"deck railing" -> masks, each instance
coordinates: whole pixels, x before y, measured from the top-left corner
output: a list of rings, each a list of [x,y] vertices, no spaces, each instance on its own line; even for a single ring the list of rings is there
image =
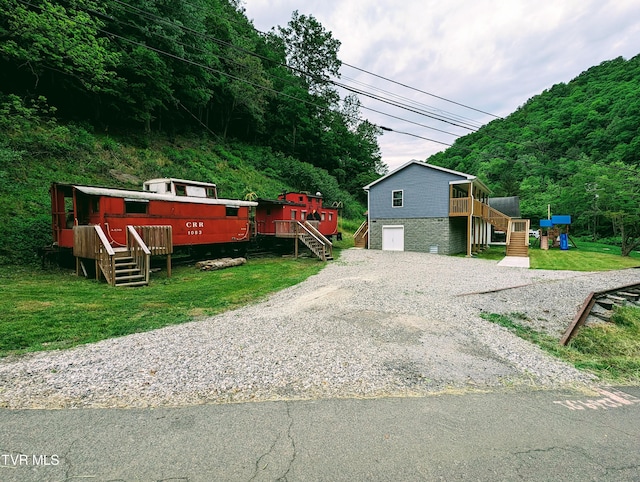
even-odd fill
[[[100,278],[101,271],[110,285],[115,284],[115,252],[111,246],[102,228],[98,225],[92,225],[90,226],[73,226],[74,241],[73,253],[76,259],[85,258],[96,260],[96,279]]]
[[[467,197],[462,198],[450,198],[450,207],[449,211],[451,216],[468,216],[470,213],[470,202],[471,198]]]
[[[127,226],[127,248],[140,271],[145,277],[145,282],[149,283],[150,261],[151,251],[147,246],[139,234],[133,226]]]
[[[354,245],[357,247],[367,247],[368,241],[368,233],[369,231],[368,226],[368,222],[369,221],[365,220],[354,234]]]
[[[133,226],[136,232],[140,234],[140,236],[150,251],[152,256],[163,255],[169,255],[173,253],[172,232],[172,225],[145,225],[143,226]]]
[[[299,221],[293,220],[274,220],[275,228],[275,237],[291,238],[295,238],[299,232],[298,227]],[[320,222],[321,221],[305,221],[317,230]]]
[[[523,236],[523,241],[524,245],[528,246],[529,242],[529,238],[528,234],[530,226],[530,219],[511,219],[508,225],[506,243],[508,246],[511,242],[511,233],[525,233],[525,236]]]
[[[498,231],[508,231],[509,225],[510,217],[495,209],[487,205],[487,214],[485,218],[488,222],[494,226]]]

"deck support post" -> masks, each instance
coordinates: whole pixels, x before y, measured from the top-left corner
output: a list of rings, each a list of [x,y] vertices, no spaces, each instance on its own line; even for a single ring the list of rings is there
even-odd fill
[[[467,226],[467,257],[471,257],[472,253],[472,219],[473,219],[471,214],[468,215]]]

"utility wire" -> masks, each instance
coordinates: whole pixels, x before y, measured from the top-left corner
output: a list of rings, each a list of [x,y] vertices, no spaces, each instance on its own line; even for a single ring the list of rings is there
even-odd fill
[[[348,67],[387,81],[401,86],[439,99],[471,110],[491,116],[495,118],[501,119],[503,117],[478,109],[469,106],[446,98],[412,87],[408,85],[385,77],[355,66],[345,62],[341,63]]]
[[[168,21],[154,14],[131,5],[120,0],[112,0],[116,3],[135,12],[139,15],[144,16],[183,30],[215,42],[219,44],[259,58],[270,63],[274,63],[273,60],[261,55],[233,44],[204,33],[176,23]],[[318,81],[344,88],[344,84],[339,83],[328,78],[321,79],[316,75],[304,70],[286,65],[286,64],[276,62],[276,65],[286,68],[303,76],[313,78]],[[474,130],[478,127],[471,128],[457,124],[458,121],[450,119],[445,115],[439,116],[432,114],[426,115],[431,118],[462,127],[469,130]],[[386,103],[404,109],[402,104],[395,104],[387,99]],[[411,111],[420,115],[424,115],[422,111],[416,110]],[[266,35],[265,33],[254,29],[257,32]],[[357,91],[353,90],[354,94]],[[377,76],[383,78],[385,77]]]
[[[306,100],[294,97],[284,93],[249,81],[180,56],[156,48],[103,29],[97,29],[106,35],[115,37],[158,53],[228,77],[271,92],[291,99],[295,101],[307,103],[317,108],[330,110]],[[470,130],[473,128],[446,121],[441,119],[394,102],[366,92],[359,89],[355,89],[335,81],[327,80],[327,82],[357,94],[364,95],[400,108],[407,110]],[[168,21],[169,26],[177,27],[219,43],[273,63],[270,59],[219,39]],[[420,90],[353,66],[349,64],[342,63],[350,67],[403,86],[482,113],[498,118],[501,118],[494,115]],[[446,143],[414,134],[370,123],[382,130],[407,135],[448,146],[452,145]],[[417,123],[360,105],[364,109],[437,131],[454,136],[458,135]],[[119,0],[112,0],[118,3],[144,13],[148,16],[167,23],[167,21],[155,15],[128,4]],[[541,149],[536,146],[498,137],[494,135],[488,135],[492,138],[521,145],[526,148]],[[123,22],[112,16],[100,12],[90,11],[112,21]],[[25,0],[17,0],[24,4],[43,11],[42,7],[33,4]],[[608,166],[613,169],[635,173],[634,169]],[[547,166],[542,166],[545,170],[558,172],[564,174],[560,169]],[[295,69],[280,63],[276,64],[300,73],[309,74],[299,69]],[[165,36],[165,38],[186,47],[195,48]],[[222,59],[233,62],[233,59],[217,56]],[[459,146],[460,149],[470,151],[467,147]],[[355,117],[342,113],[347,117],[353,118]],[[557,155],[562,153],[556,152],[551,152]],[[193,116],[184,106],[182,107]],[[212,52],[203,51],[214,55]],[[142,29],[141,25],[136,28]]]
[[[346,80],[355,84],[386,94],[391,97],[405,101],[420,108],[422,108],[435,114],[447,115],[459,122],[465,123],[476,129],[480,128],[482,124],[478,122],[460,115],[445,111],[441,109],[433,107],[415,100],[392,92],[357,80],[353,78],[342,75],[340,77],[341,80]]]
[[[140,46],[147,47],[151,50],[191,64],[196,65],[213,72],[250,84],[257,88],[266,89],[266,87],[232,75],[180,56],[127,38],[112,32],[101,29],[102,32]],[[234,59],[212,53],[196,46],[186,44],[175,39],[162,35],[157,32],[150,32],[154,35],[165,39],[187,48],[192,48],[198,51],[212,55],[220,59],[234,63],[237,65],[243,65]],[[459,135],[412,121],[377,110],[366,108],[366,109],[388,117],[393,118],[429,129],[445,133],[454,136],[459,137]],[[142,29],[142,27],[126,22],[120,20],[111,15],[105,17],[111,20],[132,28]],[[319,108],[323,107],[296,97],[287,95],[273,89],[268,89],[274,93],[284,95],[294,100],[307,103]],[[403,105],[388,101],[386,102],[392,105],[400,108],[407,109]],[[422,137],[423,139],[446,145],[451,145],[438,141]],[[395,132],[416,137],[421,137],[411,134],[396,130]],[[245,52],[251,54],[251,52],[244,49],[239,49]],[[435,119],[440,120],[438,116],[430,116]],[[354,117],[344,113],[342,114],[348,117]],[[101,14],[99,12],[91,11],[91,13]],[[222,42],[227,45],[232,46],[226,42]],[[417,114],[422,112],[414,110]],[[373,97],[379,100],[381,98]],[[193,116],[185,107],[184,108]],[[139,10],[135,6],[135,10]],[[116,0],[119,3],[124,3]]]

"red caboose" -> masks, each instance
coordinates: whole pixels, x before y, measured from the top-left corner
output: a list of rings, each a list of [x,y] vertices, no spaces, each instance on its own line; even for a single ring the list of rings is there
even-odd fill
[[[323,207],[321,194],[312,195],[302,192],[295,193],[283,193],[275,200],[260,199],[255,216],[255,231],[258,244],[266,248],[287,248],[290,244],[287,240],[294,240],[295,255],[298,255],[298,242],[300,241],[310,249],[316,256],[325,261],[333,259],[331,237],[341,239],[341,235],[338,231],[338,211],[335,207],[327,208]]]
[[[256,233],[263,236],[275,236],[282,226],[296,222],[310,221],[320,233],[328,238],[335,236],[339,238],[338,225],[338,210],[333,207],[327,208],[322,205],[323,198],[320,193],[313,195],[302,192],[292,192],[279,195],[277,200],[260,199],[255,215]]]
[[[174,247],[214,247],[236,251],[245,250],[250,240],[250,208],[256,206],[256,202],[217,198],[216,184],[167,178],[144,182],[143,191],[137,191],[89,186],[54,183],[51,188],[53,240],[55,245],[61,248],[74,248],[74,226],[96,226],[101,229],[112,248],[126,246],[128,227],[133,226],[171,226],[172,236],[171,242]]]

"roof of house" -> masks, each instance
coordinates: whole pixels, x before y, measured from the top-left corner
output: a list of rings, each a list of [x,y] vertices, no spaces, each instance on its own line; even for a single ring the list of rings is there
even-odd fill
[[[489,198],[488,203],[491,207],[499,211],[504,214],[513,218],[521,218],[520,207],[520,201],[518,196],[513,196],[511,197],[503,197]]]
[[[475,176],[438,166],[429,164],[418,160],[411,160],[385,175],[363,187],[364,190],[368,190],[376,184],[392,176],[398,172],[414,164],[452,174],[462,177],[469,181],[476,183],[483,189],[490,193],[490,189]]]

